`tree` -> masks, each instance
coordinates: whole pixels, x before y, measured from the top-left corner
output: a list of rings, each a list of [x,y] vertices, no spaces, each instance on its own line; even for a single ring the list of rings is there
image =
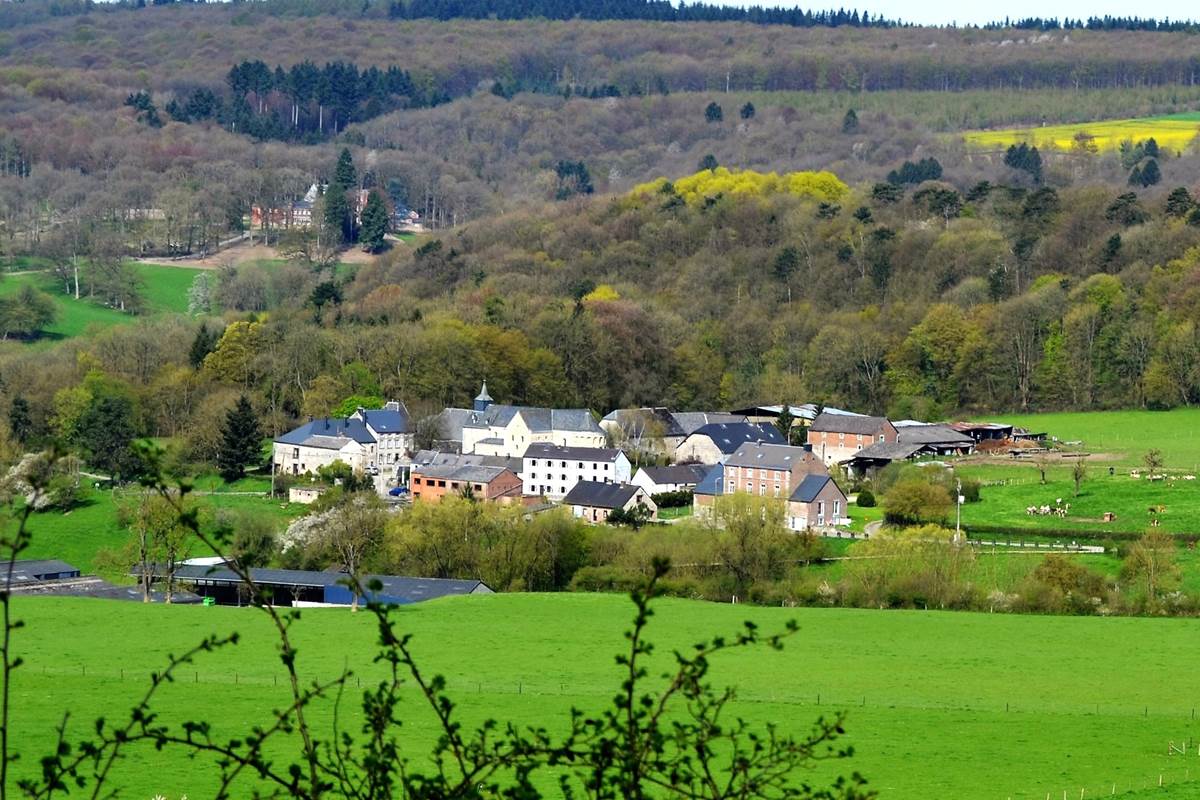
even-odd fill
[[[1157,477],[1164,467],[1164,461],[1161,450],[1154,448],[1148,451],[1143,457],[1143,462],[1151,479]]]
[[[132,508],[123,508],[120,515],[133,536],[130,559],[138,567],[138,582],[144,604],[152,601],[152,586],[160,573],[165,581],[164,599],[167,604],[173,602],[175,582],[174,576],[175,568],[186,551],[186,543],[192,531],[180,520],[180,499],[177,494],[168,499],[156,493],[147,492],[136,495]]]
[[[793,423],[795,419],[790,410],[790,405],[786,403],[782,403],[780,412],[774,423],[786,442],[790,444],[792,440],[793,432]]]
[[[188,359],[191,366],[195,369],[199,369],[203,364],[206,357],[215,350],[220,337],[217,331],[209,329],[206,322],[202,322],[190,346]]]
[[[752,103],[748,101],[741,108],[739,112],[741,119],[748,120],[755,118],[756,110]]]
[[[1086,479],[1088,471],[1086,462],[1082,457],[1077,458],[1072,468],[1072,476],[1074,483],[1074,496],[1079,497],[1082,482]]]
[[[360,243],[365,251],[371,253],[378,253],[383,251],[387,246],[385,239],[389,226],[389,213],[381,193],[377,190],[372,190],[361,215]]]
[[[57,318],[57,305],[52,297],[30,285],[25,284],[15,294],[0,296],[0,339],[7,339],[11,333],[24,337],[30,337],[40,332]]]
[[[885,519],[889,524],[900,525],[916,525],[945,522],[952,504],[950,493],[942,485],[931,483],[919,478],[903,478],[892,485],[883,496],[882,503]]]
[[[330,240],[343,244],[353,243],[354,237],[354,220],[345,193],[336,186],[331,186],[324,196],[323,218],[325,234]]]
[[[135,435],[132,401],[122,396],[104,396],[93,399],[78,421],[78,443],[84,452],[90,464],[117,477],[128,477],[137,466],[131,448]]]
[[[9,414],[9,422],[12,433],[17,442],[23,444],[29,440],[33,432],[33,425],[30,413],[30,407],[28,401],[20,394],[14,396],[11,402]]]
[[[1141,170],[1140,181],[1140,185],[1144,187],[1148,187],[1156,185],[1161,181],[1161,173],[1159,165],[1156,159],[1151,158],[1144,163]]]
[[[721,122],[723,119],[723,111],[720,105],[714,101],[709,103],[705,109],[705,118],[706,122],[711,123]]]
[[[1131,546],[1122,567],[1122,575],[1128,579],[1140,577],[1145,581],[1147,603],[1155,604],[1160,592],[1173,587],[1178,574],[1176,542],[1169,534],[1155,530],[1146,534]]]
[[[904,189],[899,185],[892,182],[883,182],[874,184],[871,194],[873,201],[882,205],[891,205],[900,201],[904,195]]]
[[[373,491],[361,491],[350,494],[342,504],[324,513],[309,538],[309,545],[327,550],[338,559],[338,566],[351,576],[359,577],[365,559],[377,549],[382,541],[389,514],[380,499]],[[359,606],[359,597],[355,592],[350,610],[357,611]]]
[[[235,407],[227,412],[225,423],[222,429],[222,445],[217,457],[217,465],[223,479],[229,483],[244,477],[247,466],[255,466],[261,461],[262,435],[257,418],[247,396],[243,394],[239,399]]]
[[[335,169],[334,178],[329,187],[328,192],[343,193],[356,189],[358,185],[357,173],[352,156],[348,148],[343,148],[339,155]]]
[[[698,171],[712,170],[716,170],[719,165],[718,161],[713,154],[709,153],[704,156],[700,161],[698,165]]]
[[[850,134],[856,132],[859,128],[859,121],[857,113],[854,109],[848,109],[843,118],[841,129],[843,134]]]
[[[1011,145],[1006,152],[1004,160],[1005,166],[1028,173],[1033,179],[1035,183],[1040,183],[1042,179],[1042,172],[1043,166],[1040,154],[1035,146],[1031,147],[1026,142],[1018,145]]]
[[[1196,203],[1187,188],[1182,186],[1174,189],[1170,192],[1166,200],[1165,207],[1165,212],[1167,215],[1177,219],[1184,219],[1196,207]]]
[[[212,312],[213,306],[213,284],[212,279],[208,272],[201,272],[195,276],[188,290],[188,313],[192,315],[206,315]]]
[[[791,277],[799,267],[800,261],[799,251],[793,246],[785,246],[776,256],[772,269],[774,276],[786,286],[788,301],[791,302]]]

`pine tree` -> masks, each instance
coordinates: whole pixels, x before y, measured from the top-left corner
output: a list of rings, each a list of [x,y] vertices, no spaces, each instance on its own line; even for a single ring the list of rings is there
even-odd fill
[[[854,109],[849,109],[844,116],[842,126],[842,132],[846,134],[853,133],[857,131],[859,127],[859,121],[856,113]]]
[[[720,105],[715,102],[710,102],[705,110],[705,120],[710,123],[719,122],[723,121],[723,111]]]
[[[32,422],[29,403],[22,395],[16,395],[12,401],[9,416],[10,428],[14,437],[18,442],[23,443],[29,438],[32,432]]]
[[[336,191],[336,187],[341,187],[341,193],[357,188],[357,175],[352,156],[348,148],[343,148],[339,156],[335,171],[334,179],[328,192],[332,193]]]
[[[740,117],[744,120],[749,120],[755,117],[756,113],[756,110],[754,106],[751,102],[747,102],[740,110]]]
[[[717,160],[714,155],[710,153],[705,155],[698,164],[699,171],[708,171],[715,170],[719,165]]]
[[[1171,191],[1166,200],[1165,211],[1167,215],[1177,218],[1185,218],[1195,206],[1195,201],[1186,187],[1177,187]]]
[[[339,243],[350,243],[353,239],[353,221],[344,190],[339,186],[331,186],[324,196],[324,226],[328,235]]]
[[[374,190],[369,193],[368,200],[361,214],[361,222],[360,241],[365,251],[372,253],[378,253],[385,249],[386,245],[385,238],[389,223],[389,217],[387,208],[380,193]]]
[[[1140,182],[1143,187],[1147,187],[1155,185],[1159,183],[1161,179],[1161,172],[1158,163],[1155,159],[1151,158],[1144,165],[1141,170]]]
[[[785,402],[781,404],[781,410],[775,422],[777,428],[783,437],[786,443],[790,444],[793,431],[793,425],[794,417],[791,412],[789,404]]]
[[[225,423],[222,429],[222,445],[217,457],[217,466],[224,480],[231,482],[244,477],[247,466],[255,466],[261,461],[261,447],[262,435],[257,418],[246,395],[242,395],[239,399],[237,405],[227,413]]]
[[[203,321],[189,349],[189,362],[192,367],[198,369],[203,364],[205,357],[215,349],[219,337],[216,331],[210,331]]]

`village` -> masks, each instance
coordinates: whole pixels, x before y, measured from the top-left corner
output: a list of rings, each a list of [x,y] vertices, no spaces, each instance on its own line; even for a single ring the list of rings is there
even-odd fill
[[[574,516],[592,523],[670,521],[660,510],[687,505],[696,517],[710,516],[716,497],[741,493],[784,501],[788,530],[842,537],[850,521],[847,509],[852,499],[840,484],[857,483],[894,462],[970,455],[978,449],[1021,448],[1046,436],[999,423],[897,421],[814,404],[747,407],[730,411],[677,412],[661,407],[614,410],[597,421],[590,410],[524,407],[494,402],[484,382],[471,408],[450,408],[423,420],[413,419],[402,401],[389,401],[380,409],[359,408],[347,418],[317,418],[273,440],[272,474],[300,479],[288,489],[292,502],[313,503],[330,485],[317,476],[339,462],[355,474],[371,477],[378,492],[396,503],[435,503],[450,495],[503,504],[519,504],[535,510],[567,505]]]

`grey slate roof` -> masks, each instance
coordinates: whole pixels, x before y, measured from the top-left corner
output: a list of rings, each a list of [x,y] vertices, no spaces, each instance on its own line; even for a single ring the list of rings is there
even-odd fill
[[[411,462],[414,469],[431,465],[476,466],[503,467],[507,468],[515,474],[520,474],[522,465],[521,458],[508,458],[500,456],[473,454],[464,454],[456,452],[447,452],[435,450],[421,450],[414,455]]]
[[[563,503],[569,505],[611,509],[623,508],[637,493],[640,487],[629,484],[616,484],[591,481],[578,481],[564,498]]]
[[[702,481],[710,471],[706,465],[694,464],[683,464],[663,467],[652,466],[639,468],[639,472],[644,472],[652,482],[659,485],[670,484],[684,484],[695,485]]]
[[[72,565],[60,560],[51,559],[49,560],[20,560],[13,562],[11,584],[14,588],[24,584],[57,579],[63,577],[74,577],[80,575],[80,570]],[[0,581],[6,580],[8,576],[8,568],[0,569]]]
[[[384,588],[377,594],[404,599],[408,603],[445,596],[469,594],[475,592],[492,592],[489,586],[479,580],[458,580],[397,576],[384,576],[373,575],[361,577],[364,585],[378,579]],[[255,568],[249,570],[252,579],[258,584],[317,588],[337,585],[348,577],[346,573]],[[214,569],[202,566],[180,566],[175,569],[176,579],[182,582],[206,582],[212,584],[240,584],[240,578],[231,570],[223,568]]]
[[[533,443],[528,446],[522,458],[541,458],[574,460],[578,461],[615,462],[622,453],[620,449],[610,448],[597,448],[555,445],[550,443]]]
[[[504,466],[495,466],[464,464],[436,464],[422,467],[414,467],[412,471],[424,477],[481,483],[490,483],[509,469]]]
[[[825,412],[816,417],[812,424],[810,429],[815,432],[829,432],[868,435],[877,433],[888,421],[882,417],[840,414]]]
[[[348,439],[364,444],[372,444],[376,441],[362,420],[355,418],[326,418],[313,419],[305,424],[276,438],[276,442],[286,444],[319,447],[327,449],[340,449]]]
[[[706,476],[700,482],[694,490],[694,494],[718,496],[723,494],[724,482],[722,465],[718,464],[711,468]]]
[[[809,474],[796,487],[789,499],[796,502],[809,503],[813,502],[826,485],[832,482],[832,478],[827,475],[817,475]]]
[[[492,404],[483,412],[471,412],[471,416],[463,426],[472,428],[505,427],[519,414],[532,432],[547,432],[553,430],[602,433],[588,409],[556,409],[498,404]]]
[[[935,444],[957,446],[966,446],[974,444],[974,439],[946,425],[936,424],[906,426],[898,429],[898,442],[909,444]]]
[[[853,461],[857,459],[866,459],[894,461],[907,459],[925,450],[927,445],[918,443],[902,443],[877,442],[862,449],[845,461]]]
[[[784,439],[778,429],[772,423],[719,423],[706,425],[694,431],[692,435],[708,436],[723,454],[728,455],[735,453],[740,446],[747,442],[764,442],[776,444],[785,444]]]
[[[689,435],[704,426],[711,424],[746,423],[747,419],[745,415],[726,412],[676,412],[672,415],[684,435]]]
[[[462,430],[477,412],[470,409],[460,408],[447,408],[435,416],[440,418],[441,428],[440,434],[437,438],[442,440],[461,443],[463,436]]]
[[[809,450],[802,447],[797,447],[780,444],[762,444],[755,442],[748,442],[741,445],[725,462],[730,466],[764,468],[778,470],[790,471],[795,464],[810,460],[816,460]]]
[[[393,401],[386,404],[383,409],[362,411],[362,416],[372,429],[382,434],[408,433],[412,431],[412,424],[407,408],[401,403]]]

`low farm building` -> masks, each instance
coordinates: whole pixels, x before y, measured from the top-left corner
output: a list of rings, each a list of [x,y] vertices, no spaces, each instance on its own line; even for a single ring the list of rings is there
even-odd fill
[[[564,504],[570,506],[575,517],[587,520],[594,523],[605,522],[613,512],[619,510],[630,511],[639,507],[646,509],[653,518],[657,513],[657,506],[642,487],[629,484],[612,484],[593,481],[578,481],[563,500]]]
[[[447,495],[470,495],[479,500],[506,502],[520,502],[522,493],[522,480],[507,467],[497,466],[462,464],[414,466],[411,470],[409,488],[414,500],[422,502],[437,502]]]

